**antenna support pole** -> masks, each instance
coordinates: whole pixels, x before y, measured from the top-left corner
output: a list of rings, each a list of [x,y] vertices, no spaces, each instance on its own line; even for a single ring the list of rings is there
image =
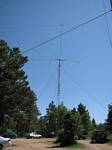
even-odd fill
[[[58,82],[57,95],[57,104],[59,107],[60,103],[60,83],[61,71],[61,59],[58,59]]]

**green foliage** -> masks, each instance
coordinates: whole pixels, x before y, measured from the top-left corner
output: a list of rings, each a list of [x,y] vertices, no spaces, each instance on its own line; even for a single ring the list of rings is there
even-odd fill
[[[112,134],[108,135],[109,144],[110,143],[112,143]]]
[[[80,136],[81,130],[83,127],[82,127],[80,113],[78,111],[77,112],[75,108],[72,110],[71,111],[72,114],[75,118],[75,130],[76,134],[75,135],[76,137],[74,138],[78,138],[79,134]]]
[[[80,103],[78,106],[77,111],[79,112],[81,121],[80,124],[81,129],[80,127],[81,130],[79,130],[79,134],[83,128],[88,135],[91,127],[91,122],[88,110],[86,110],[86,106],[84,106],[84,105]]]
[[[97,126],[95,119],[93,117],[92,122],[92,126],[94,130],[95,128],[96,130]]]
[[[112,134],[112,105],[109,104],[108,107],[108,116],[106,122],[106,126],[108,131]]]
[[[100,130],[105,130],[105,124],[103,123],[101,123],[97,125],[97,129]]]
[[[90,139],[96,129],[98,129],[98,125],[96,123],[95,119],[93,118],[90,124],[88,135],[88,136]]]
[[[58,144],[59,142],[61,146],[67,146],[73,144],[75,142],[74,139],[74,138],[76,134],[76,128],[77,124],[76,121],[77,123],[75,116],[76,115],[74,115],[70,112],[68,111],[64,118],[64,125],[63,130],[59,135],[57,140]]]
[[[84,149],[86,147],[84,145],[77,142],[75,142],[75,143],[67,147],[70,149]]]
[[[47,117],[46,116],[42,116],[39,118],[39,122],[37,123],[39,123],[39,127],[38,128],[41,133],[44,137],[50,137],[47,135],[49,135],[48,131],[47,122]]]
[[[53,136],[54,135],[55,136],[57,128],[56,130],[57,125],[56,127],[57,123],[57,109],[53,101],[49,104],[49,105],[47,109],[46,119],[47,119],[46,125],[47,127],[49,136]]]
[[[63,101],[57,108],[57,129],[59,133],[62,129],[63,130],[64,119],[66,114],[68,111],[66,107],[64,106]]]
[[[79,115],[83,115],[86,111],[86,106],[84,106],[81,102],[78,106],[77,111],[81,114]]]
[[[77,109],[73,108],[73,110],[69,111],[68,110],[62,103],[57,107],[53,101],[48,105],[47,112],[45,116],[40,117],[39,122],[39,128],[43,136],[48,137],[58,136],[57,142],[61,143],[61,145],[65,146],[66,144],[69,145],[69,144],[74,142],[74,138],[75,139],[80,136],[81,137],[82,130],[84,130],[86,134],[86,138],[91,129],[92,131],[92,122],[91,122],[88,110],[86,110],[86,108],[83,104],[79,104]]]
[[[26,132],[34,129],[35,128],[34,125],[37,121],[38,110],[36,106],[36,97],[34,93],[30,88],[27,79],[27,77],[23,69],[22,69],[24,65],[28,60],[28,58],[22,55],[19,49],[20,48],[9,48],[6,42],[2,40],[0,42],[0,128],[1,130],[10,129],[14,130],[19,134],[17,135],[22,135]]]
[[[41,132],[43,136],[48,137],[55,137],[58,133],[59,131],[63,130],[63,125],[64,117],[67,112],[67,108],[62,104],[64,103],[62,103],[57,107],[53,101],[51,101],[51,102],[46,110],[46,115],[41,117],[40,116],[39,122],[40,126],[39,129]]]

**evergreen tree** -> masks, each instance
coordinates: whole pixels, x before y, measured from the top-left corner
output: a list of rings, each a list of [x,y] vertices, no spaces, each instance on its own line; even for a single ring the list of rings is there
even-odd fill
[[[81,123],[82,129],[84,129],[87,134],[88,134],[89,131],[91,126],[91,122],[88,110],[86,110],[86,106],[84,106],[84,105],[80,103],[81,104],[79,104],[77,109],[80,115],[81,119]]]
[[[39,120],[39,128],[42,133],[43,136],[50,137],[56,136],[59,134],[57,133],[63,130],[64,122],[64,118],[66,114],[68,111],[66,107],[65,107],[63,103],[62,103],[58,106],[55,105],[54,101],[51,101],[47,109],[46,110],[46,114],[45,116],[41,116]]]
[[[95,119],[93,117],[92,122],[92,126],[93,130],[97,128],[97,125]]]
[[[74,137],[76,136],[77,121],[76,116],[71,113],[73,112],[68,111],[65,116],[64,118],[64,122],[63,131],[62,130],[58,136],[58,138],[56,142],[59,143],[60,143],[61,146],[67,146],[72,144],[76,141],[74,141]]]
[[[82,115],[86,112],[86,106],[85,106],[81,103],[79,104],[77,109],[81,116]]]
[[[55,104],[52,100],[47,109],[46,120],[47,118],[46,122],[47,120],[46,127],[47,125],[48,136],[53,136],[54,135],[55,136],[56,135],[57,127],[57,109]]]
[[[23,69],[24,64],[27,63],[28,59],[27,57],[23,56],[22,55],[19,49],[20,48],[9,48],[6,42],[2,40],[0,42],[0,126],[1,130],[5,130],[8,128],[15,130],[21,135],[20,131],[22,130],[24,132],[31,130],[30,127],[33,128],[35,128],[31,124],[37,121],[38,110],[36,104],[36,97],[34,93],[29,86],[29,84],[27,80],[27,77]]]
[[[110,103],[108,106],[108,116],[106,121],[107,129],[112,135],[112,105]]]
[[[64,120],[65,116],[68,111],[66,107],[64,105],[62,101],[61,103],[57,108],[57,129],[59,133],[62,129],[63,131]]]

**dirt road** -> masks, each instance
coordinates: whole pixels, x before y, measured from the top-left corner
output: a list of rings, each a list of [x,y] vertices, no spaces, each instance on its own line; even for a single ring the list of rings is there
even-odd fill
[[[54,147],[53,143],[53,139],[14,139],[16,140],[12,140],[13,145],[10,147],[8,147],[4,150],[72,150],[72,148],[60,148]],[[85,148],[81,149],[83,148],[79,149],[74,149],[77,150],[112,150],[112,145],[106,144],[92,144],[88,142],[90,141],[84,140],[80,140],[79,143],[83,144]]]
[[[84,140],[80,140],[79,143],[80,143],[84,145],[85,145],[85,150],[112,150],[112,145],[106,144],[91,144],[90,141]]]

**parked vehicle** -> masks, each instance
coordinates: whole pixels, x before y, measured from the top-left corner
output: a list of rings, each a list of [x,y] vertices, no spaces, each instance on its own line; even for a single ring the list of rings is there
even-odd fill
[[[32,138],[41,138],[42,136],[43,135],[36,133],[38,132],[30,132],[32,133],[27,134],[29,133],[25,134],[25,136],[27,139]]]
[[[105,143],[109,140],[107,140],[107,136],[105,132],[106,131],[100,130],[96,130],[93,134],[91,138],[91,142],[94,143]]]
[[[36,133],[38,132],[32,132],[29,134],[31,138],[41,138],[42,136],[43,135]]]
[[[17,137],[17,134],[15,132],[11,131],[8,131],[2,134],[3,138],[4,137],[13,139]]]
[[[1,136],[0,137],[0,150],[2,150],[4,147],[11,146],[11,139],[9,138],[5,138]]]

